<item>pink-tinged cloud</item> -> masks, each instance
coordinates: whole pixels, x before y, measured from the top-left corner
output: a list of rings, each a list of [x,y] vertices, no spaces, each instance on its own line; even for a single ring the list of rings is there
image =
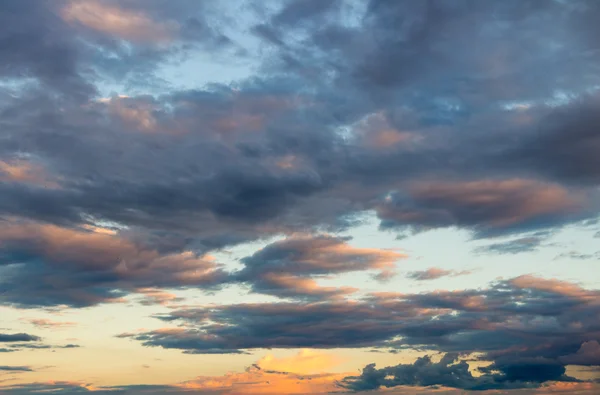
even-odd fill
[[[352,246],[343,239],[325,235],[297,235],[271,244],[258,251],[251,256],[243,258],[242,262],[245,266],[237,275],[238,279],[251,285],[255,291],[283,297],[291,297],[324,298],[339,297],[353,293],[356,289],[349,287],[342,287],[338,288],[321,286],[317,283],[316,279],[325,279],[337,274],[362,271],[376,272],[379,279],[387,279],[394,275],[396,262],[406,257],[403,253],[396,251],[371,248],[360,248]]]
[[[532,218],[549,214],[570,212],[580,208],[583,201],[562,186],[524,179],[513,179],[501,181],[478,181],[453,184],[445,183],[426,185],[417,185],[413,190],[414,195],[420,199],[435,201],[444,201],[450,204],[463,204],[471,206],[475,209],[500,209],[497,217],[492,219],[491,225],[500,227],[514,224]],[[506,207],[509,202],[512,207]]]
[[[157,289],[151,288],[142,288],[135,291],[142,296],[142,297],[139,303],[146,306],[154,305],[171,306],[175,306],[175,303],[180,302],[184,299],[177,296],[177,295]]]
[[[364,270],[375,270],[382,273],[394,271],[396,262],[407,257],[404,253],[394,250],[354,247],[342,239],[325,235],[312,236],[308,235],[297,235],[269,245],[256,253],[252,256],[244,259],[248,262],[252,260],[269,267],[276,266],[294,273],[339,273]]]
[[[280,295],[285,297],[287,292],[291,295],[301,295],[309,297],[339,298],[353,293],[358,291],[358,288],[348,287],[329,287],[319,285],[317,281],[311,278],[305,278],[298,276],[273,273],[265,273],[260,279],[269,285],[269,287],[280,290]]]
[[[57,180],[50,175],[43,166],[29,161],[23,160],[4,161],[0,159],[0,182],[13,182],[29,184],[39,187],[55,189],[53,188],[60,188]]]
[[[184,282],[194,283],[215,269],[215,264],[212,260],[199,258],[189,252],[185,252],[172,255],[161,255],[156,251],[143,249],[130,241],[116,235],[99,232],[84,232],[55,226],[27,222],[5,226],[0,231],[0,247],[9,248],[27,248],[29,252],[38,254],[47,261],[49,265],[58,266],[111,270],[125,278],[132,279],[146,277],[150,280],[156,272],[168,269],[172,269],[171,276]]]
[[[567,218],[577,218],[585,213],[589,208],[589,202],[586,195],[559,185],[535,180],[515,178],[516,179],[448,182],[417,182],[412,184],[405,193],[392,193],[376,208],[384,226],[391,227],[411,226],[421,228],[456,226],[474,229],[482,234],[519,229],[527,229],[531,226],[537,227],[545,225],[550,226]]]
[[[134,293],[139,289],[160,286],[169,287],[210,286],[223,282],[225,274],[221,267],[211,256],[199,256],[189,251],[164,254],[156,250],[138,245],[120,235],[104,232],[78,230],[30,222],[8,221],[0,229],[0,249],[7,260],[18,259],[20,264],[11,274],[13,281],[3,287],[8,288],[0,297],[13,298],[14,302],[40,304],[49,300],[53,301],[52,305],[68,304],[87,305],[105,301],[124,302],[123,292]],[[149,298],[159,301],[167,296],[143,290]]]
[[[62,11],[62,18],[68,22],[80,24],[90,29],[118,38],[135,43],[158,44],[168,43],[173,40],[179,28],[176,23],[165,21],[157,21],[152,19],[139,10],[132,10],[97,0],[77,0],[68,2]]]
[[[360,144],[375,149],[392,149],[401,144],[409,144],[420,140],[419,135],[408,131],[402,131],[395,128],[389,121],[385,113],[381,112],[377,112],[368,116],[357,124],[353,131]]]
[[[555,293],[561,294],[567,296],[588,299],[593,299],[597,298],[597,292],[593,291],[587,290],[576,284],[566,281],[555,279],[546,279],[530,275],[522,275],[511,280],[512,284],[520,288],[533,289]]]
[[[53,329],[60,329],[73,327],[78,324],[74,322],[62,321],[55,321],[47,319],[28,319],[27,321],[31,324],[38,328]]]
[[[99,99],[99,104],[105,106],[108,115],[119,122],[128,130],[149,133],[160,132],[164,128],[169,128],[165,125],[160,125],[155,113],[161,109],[150,99],[138,98],[134,99],[126,96],[118,96],[116,97]]]

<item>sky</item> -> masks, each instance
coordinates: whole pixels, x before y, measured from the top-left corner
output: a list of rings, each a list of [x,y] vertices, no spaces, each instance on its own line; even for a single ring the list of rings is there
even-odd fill
[[[600,43],[600,1],[590,0],[5,0],[0,2],[0,394],[199,395],[283,394],[592,395],[600,393]]]

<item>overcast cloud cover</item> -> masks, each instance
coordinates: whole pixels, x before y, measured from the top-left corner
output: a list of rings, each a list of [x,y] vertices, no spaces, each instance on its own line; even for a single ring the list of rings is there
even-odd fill
[[[4,0],[0,2],[0,394],[46,393],[155,394],[266,394],[352,392],[402,394],[594,394],[600,391],[600,28],[600,2],[589,0]]]

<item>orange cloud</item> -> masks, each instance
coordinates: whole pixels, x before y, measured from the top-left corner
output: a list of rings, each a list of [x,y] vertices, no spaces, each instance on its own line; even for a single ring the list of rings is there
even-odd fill
[[[72,23],[78,23],[90,29],[117,37],[131,42],[144,43],[166,43],[171,42],[178,27],[176,24],[172,23],[157,22],[140,12],[109,5],[98,1],[90,0],[78,0],[69,2],[67,6],[62,10],[62,16],[65,21]]]
[[[327,287],[319,285],[316,280],[309,278],[303,278],[298,276],[275,273],[266,273],[263,277],[264,279],[274,286],[289,290],[304,295],[312,295],[316,296],[321,295],[326,295],[333,298],[340,297],[354,293],[358,291],[358,288],[348,287]]]
[[[546,279],[528,275],[523,275],[511,280],[511,283],[517,287],[522,288],[536,289],[574,297],[583,298],[591,297],[596,298],[598,293],[588,291],[577,285],[572,283],[555,279]]]
[[[59,186],[56,182],[52,180],[43,167],[25,160],[17,160],[9,162],[0,160],[0,181],[17,182],[30,184],[47,188],[58,188]]]
[[[144,297],[141,302],[141,304],[146,305],[157,305],[168,306],[175,302],[181,301],[183,299],[176,295],[171,293],[166,292],[159,289],[147,288],[143,288],[136,291],[139,293],[145,296]]]

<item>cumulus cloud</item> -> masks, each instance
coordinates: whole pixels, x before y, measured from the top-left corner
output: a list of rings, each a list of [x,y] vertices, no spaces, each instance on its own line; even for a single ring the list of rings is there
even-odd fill
[[[574,379],[564,376],[565,368],[559,364],[541,360],[523,361],[500,365],[496,362],[489,367],[479,369],[486,373],[474,377],[469,368],[468,363],[459,359],[457,354],[445,354],[439,362],[433,362],[429,356],[421,357],[412,364],[402,364],[395,366],[377,369],[373,363],[364,368],[360,376],[350,376],[341,381],[340,386],[355,391],[375,390],[381,388],[403,386],[419,386],[424,387],[439,386],[471,390],[534,388],[544,381],[558,380],[562,381],[567,380],[574,381]],[[500,373],[491,373],[496,371]]]
[[[564,356],[560,358],[560,361],[566,364],[580,365],[585,366],[600,366],[600,345],[597,339],[582,343],[582,344],[578,351],[574,354]]]

